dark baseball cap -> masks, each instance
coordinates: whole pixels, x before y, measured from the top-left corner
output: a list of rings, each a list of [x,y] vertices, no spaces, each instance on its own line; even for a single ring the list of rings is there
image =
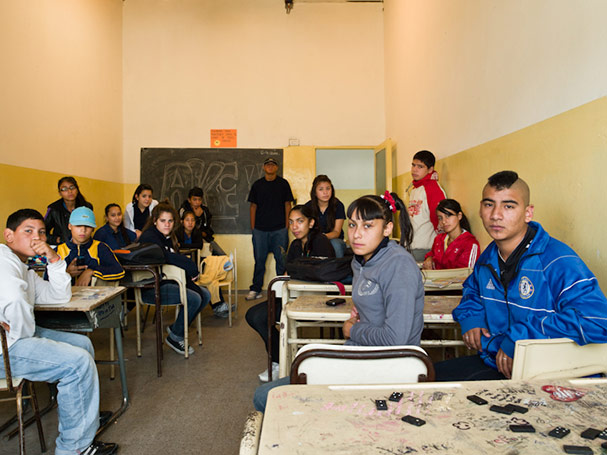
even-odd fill
[[[278,163],[275,158],[271,157],[265,158],[264,165],[271,163],[272,163],[278,166]]]

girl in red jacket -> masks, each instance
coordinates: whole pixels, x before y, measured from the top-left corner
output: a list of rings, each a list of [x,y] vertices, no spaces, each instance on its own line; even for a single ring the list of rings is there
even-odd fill
[[[473,267],[479,254],[479,244],[475,237],[471,234],[469,222],[463,212],[459,203],[452,199],[444,199],[438,205],[436,211],[438,219],[438,227],[443,232],[435,237],[432,250],[426,254],[422,269],[445,269]]]

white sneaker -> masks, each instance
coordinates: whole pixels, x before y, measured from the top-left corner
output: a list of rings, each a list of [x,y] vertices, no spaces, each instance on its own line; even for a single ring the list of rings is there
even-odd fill
[[[274,380],[278,379],[279,371],[279,364],[276,362],[272,362],[272,380]],[[266,369],[266,370],[258,375],[260,381],[264,382],[268,382],[269,378],[268,369]]]
[[[252,290],[246,295],[245,300],[249,301],[250,300],[254,300],[262,298],[262,294]]]

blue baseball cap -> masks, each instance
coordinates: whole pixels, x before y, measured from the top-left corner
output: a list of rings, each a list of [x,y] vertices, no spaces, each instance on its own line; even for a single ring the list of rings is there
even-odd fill
[[[96,223],[95,216],[92,210],[86,207],[78,207],[72,211],[69,219],[69,223],[74,226],[82,226],[82,225],[91,227],[96,229]]]

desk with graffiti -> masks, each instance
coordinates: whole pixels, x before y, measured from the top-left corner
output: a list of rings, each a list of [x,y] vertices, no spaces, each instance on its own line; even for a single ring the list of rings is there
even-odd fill
[[[534,383],[518,381],[486,381],[455,383],[437,383],[378,386],[344,386],[290,385],[276,388],[271,391],[263,421],[259,450],[260,454],[456,454],[563,454],[563,445],[588,446],[597,454],[601,453],[604,433],[592,440],[582,438],[581,433],[590,427],[602,430],[607,426],[607,379],[581,379],[549,381]],[[509,415],[489,410],[494,405],[503,407],[512,404],[524,408]],[[535,433],[512,432],[510,425],[532,424]],[[561,439],[547,434],[557,426],[568,428],[571,432]],[[407,423],[400,419],[407,414],[426,421],[420,426]],[[477,405],[467,399],[470,394],[486,399],[487,404]],[[377,410],[375,400],[387,400],[388,410]],[[388,401],[393,391],[404,394],[399,401]]]

